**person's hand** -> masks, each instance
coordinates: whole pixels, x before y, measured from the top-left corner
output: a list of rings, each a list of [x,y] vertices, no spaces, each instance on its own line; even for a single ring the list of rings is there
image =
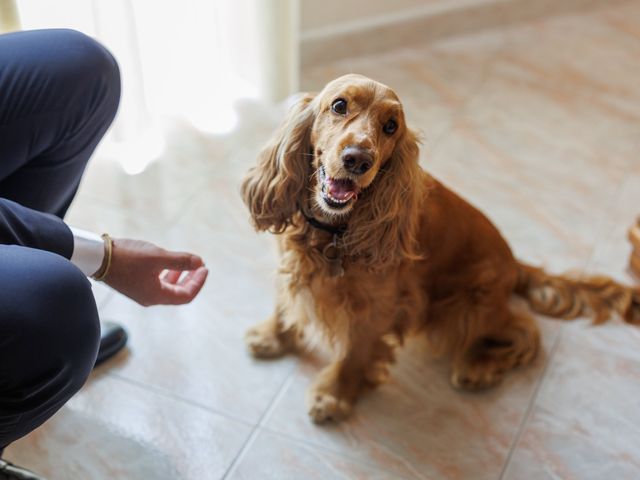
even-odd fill
[[[107,277],[103,280],[111,287],[142,305],[147,306],[160,304],[171,305],[176,305],[188,303],[198,294],[205,282],[208,271],[200,257],[188,253],[170,252],[145,241],[126,239],[113,239],[112,262]]]

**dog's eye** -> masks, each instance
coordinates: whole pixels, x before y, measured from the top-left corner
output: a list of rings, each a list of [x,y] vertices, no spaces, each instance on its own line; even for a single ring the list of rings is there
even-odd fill
[[[383,126],[383,130],[385,134],[392,135],[396,131],[398,126],[395,120],[391,119],[390,118]]]
[[[347,103],[345,99],[339,98],[334,101],[331,106],[332,111],[340,115],[346,115],[347,111]]]

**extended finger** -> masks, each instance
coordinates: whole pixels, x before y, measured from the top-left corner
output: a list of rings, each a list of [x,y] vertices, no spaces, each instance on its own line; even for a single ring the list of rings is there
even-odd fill
[[[208,269],[205,267],[201,267],[190,273],[184,281],[177,284],[170,283],[165,281],[161,281],[163,297],[163,303],[170,304],[180,304],[189,303],[199,292],[205,283],[208,273]]]
[[[173,284],[177,283],[181,276],[183,272],[178,270],[165,270],[161,275],[160,279],[169,283]]]
[[[176,283],[178,283],[182,285],[184,285],[188,283],[188,282],[192,280],[198,271],[198,269],[195,270],[189,271]]]

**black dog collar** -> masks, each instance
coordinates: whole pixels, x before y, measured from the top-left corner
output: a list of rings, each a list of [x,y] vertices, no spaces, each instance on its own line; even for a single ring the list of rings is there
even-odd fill
[[[308,223],[315,228],[322,230],[331,234],[341,236],[345,233],[348,225],[344,224],[337,226],[332,225],[321,222],[315,218],[306,214],[304,209],[300,208],[300,211]]]

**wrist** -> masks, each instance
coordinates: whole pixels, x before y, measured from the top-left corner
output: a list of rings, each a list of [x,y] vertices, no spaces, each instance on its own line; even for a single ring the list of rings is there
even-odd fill
[[[69,226],[73,236],[73,250],[70,259],[71,262],[83,272],[86,276],[91,277],[101,268],[104,258],[105,251],[103,238],[95,233]]]

